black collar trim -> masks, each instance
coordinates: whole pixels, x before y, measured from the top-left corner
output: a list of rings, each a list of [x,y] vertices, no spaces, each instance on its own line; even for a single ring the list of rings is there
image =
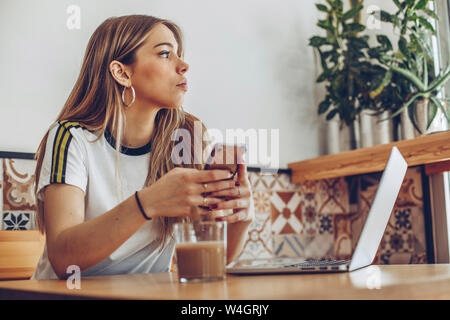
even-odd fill
[[[143,155],[150,152],[151,148],[151,141],[150,141],[145,145],[137,148],[133,148],[122,146],[120,148],[120,153],[132,156],[136,156]],[[112,135],[108,128],[106,128],[104,135],[106,140],[111,146],[115,151],[116,142],[115,138]]]

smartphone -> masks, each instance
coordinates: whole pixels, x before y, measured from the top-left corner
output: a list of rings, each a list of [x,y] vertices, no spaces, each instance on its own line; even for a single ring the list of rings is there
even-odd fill
[[[243,159],[244,155],[247,150],[246,145],[231,145],[227,144],[217,143],[213,148],[206,162],[205,166],[205,170],[213,170],[217,169],[228,170],[232,173],[232,177],[229,179],[234,179],[234,178],[238,171],[238,163],[244,163]]]
[[[239,168],[238,164],[244,163],[243,158],[247,150],[246,145],[231,145],[227,144],[217,143],[213,148],[206,162],[205,166],[205,170],[227,170],[232,173],[232,177],[224,180],[233,180],[237,173]],[[223,196],[219,196],[216,198],[232,199],[232,197]]]

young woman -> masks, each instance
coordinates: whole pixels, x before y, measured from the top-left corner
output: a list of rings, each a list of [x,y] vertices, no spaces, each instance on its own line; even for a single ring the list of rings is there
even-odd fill
[[[75,265],[79,267],[83,276],[134,273],[164,272],[169,270],[175,246],[171,227],[178,218],[189,216],[192,206],[198,206],[198,213],[205,215],[217,214],[221,210],[232,209],[233,214],[220,219],[228,222],[227,262],[235,259],[242,249],[248,227],[254,216],[252,194],[245,165],[240,164],[237,178],[229,181],[230,173],[224,170],[203,170],[203,164],[188,163],[178,164],[173,161],[171,155],[176,142],[171,135],[179,128],[191,133],[191,146],[194,151],[194,123],[199,120],[181,108],[187,88],[186,73],[190,67],[183,59],[182,35],[179,28],[170,21],[142,15],[108,18],[96,30],[89,40],[80,74],[72,91],[60,114],[43,139],[37,153],[36,182],[36,197],[38,205],[37,221],[39,228],[46,236],[46,245],[33,279],[66,279],[68,266]],[[226,201],[216,196],[234,196],[233,200]]]

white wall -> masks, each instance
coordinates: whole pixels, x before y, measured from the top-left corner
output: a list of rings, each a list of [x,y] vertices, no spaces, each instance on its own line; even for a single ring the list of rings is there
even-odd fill
[[[185,100],[185,109],[200,117],[210,128],[227,129],[279,129],[280,144],[279,167],[286,167],[288,162],[314,157],[322,153],[321,144],[321,126],[316,114],[317,101],[314,97],[314,81],[315,75],[313,54],[307,40],[315,30],[316,11],[312,1],[217,1],[200,0],[194,1],[30,1],[0,1],[0,38],[1,42],[0,59],[2,74],[0,85],[2,100],[0,107],[0,151],[34,152],[48,125],[52,122],[64,103],[78,75],[87,42],[94,29],[109,16],[136,13],[148,14],[170,19],[181,26],[185,34],[186,60],[190,65],[188,73],[190,88]],[[69,30],[66,26],[67,15],[66,10],[73,3],[81,8],[81,29]]]
[[[267,0],[231,0],[225,1],[197,0],[193,1],[171,0],[136,1],[112,0],[90,1],[84,0],[10,1],[0,0],[0,59],[2,75],[0,79],[1,102],[0,107],[0,151],[34,152],[47,128],[62,107],[77,78],[88,39],[96,27],[108,17],[135,13],[152,15],[173,20],[183,29],[185,37],[185,59],[191,65],[187,75],[190,87],[185,100],[184,108],[202,119],[208,127],[221,129],[225,135],[225,129],[279,129],[279,167],[286,167],[287,163],[318,156],[325,153],[324,121],[317,116],[317,105],[321,98],[321,89],[314,84],[317,73],[312,49],[308,45],[308,38],[318,33],[315,1],[284,0],[279,2]],[[70,5],[78,5],[81,10],[81,29],[69,30],[66,25],[69,14],[65,12]],[[248,165],[259,166],[264,163],[256,162]]]

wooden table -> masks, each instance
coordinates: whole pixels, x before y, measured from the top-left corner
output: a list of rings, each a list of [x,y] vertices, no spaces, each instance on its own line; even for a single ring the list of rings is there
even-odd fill
[[[255,300],[340,299],[450,299],[450,264],[434,264],[432,265],[394,265],[372,266],[348,273],[247,276],[228,276],[226,280],[211,282],[182,284],[177,282],[177,273],[166,273],[86,277],[81,279],[81,289],[68,289],[66,280],[34,280],[0,281],[0,299],[21,298],[64,298],[139,299],[171,300],[175,299],[188,300]]]

